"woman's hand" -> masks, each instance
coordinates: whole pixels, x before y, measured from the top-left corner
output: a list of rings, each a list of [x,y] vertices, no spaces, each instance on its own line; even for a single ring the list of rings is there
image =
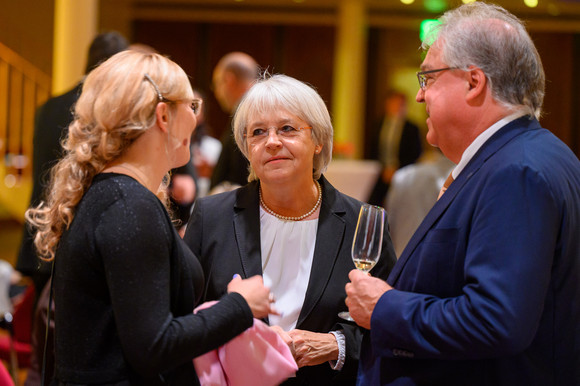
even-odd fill
[[[293,340],[290,336],[288,332],[284,331],[280,326],[270,326],[270,329],[277,333],[288,346],[289,347],[293,357],[295,357],[295,349]]]
[[[294,329],[287,333],[292,340],[294,349],[294,357],[298,367],[311,366],[317,365],[332,360],[337,360],[339,353],[338,344],[334,335],[329,333],[317,333],[298,329]]]
[[[270,292],[269,288],[264,286],[262,277],[258,275],[242,280],[239,275],[235,275],[232,281],[228,284],[227,289],[228,293],[232,292],[236,292],[243,296],[252,311],[253,316],[258,319],[263,318],[270,314],[278,315],[278,313],[273,306],[274,299]]]

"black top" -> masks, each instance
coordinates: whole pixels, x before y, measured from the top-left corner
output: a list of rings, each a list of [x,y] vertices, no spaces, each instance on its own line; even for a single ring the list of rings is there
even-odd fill
[[[225,295],[218,304],[195,315],[192,313],[195,303],[200,297],[204,281],[200,264],[175,231],[163,206],[154,194],[128,176],[111,173],[97,175],[79,205],[69,230],[64,233],[56,254],[55,279],[54,283],[56,314],[56,376],[61,382],[77,384],[115,383],[124,381],[128,384],[143,385],[171,384],[175,385],[198,384],[192,362],[193,358],[220,346],[253,324],[252,313],[244,299],[237,293]]]

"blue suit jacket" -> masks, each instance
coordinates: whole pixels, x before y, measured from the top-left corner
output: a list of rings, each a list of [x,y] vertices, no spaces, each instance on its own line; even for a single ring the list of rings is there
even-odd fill
[[[372,316],[370,333],[363,342],[358,384],[405,385],[433,384],[459,385],[580,385],[580,161],[568,148],[534,119],[523,117],[506,125],[487,141],[431,210],[413,236],[387,280],[395,289],[384,294],[377,304]]]

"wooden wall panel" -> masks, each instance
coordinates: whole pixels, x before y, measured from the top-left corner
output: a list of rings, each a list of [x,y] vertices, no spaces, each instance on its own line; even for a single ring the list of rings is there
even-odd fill
[[[327,107],[330,111],[332,107],[332,92],[333,66],[335,46],[335,34],[333,28],[326,27],[304,26],[284,28],[284,39],[281,45],[282,62],[280,71],[288,75],[310,84],[315,87],[326,103]]]
[[[226,128],[228,117],[220,109],[210,90],[212,70],[219,59],[229,51],[241,50],[255,57],[259,64],[273,73],[285,73],[314,85],[330,108],[332,104],[332,80],[334,45],[334,28],[330,26],[286,25],[184,22],[137,20],[134,24],[134,41],[152,45],[161,52],[170,56],[193,77],[193,84],[207,93],[208,121],[215,137],[219,137]],[[547,78],[545,109],[542,124],[552,131],[579,155],[580,151],[579,116],[580,73],[576,70],[580,64],[580,35],[537,31],[532,35],[542,58]],[[385,89],[394,83],[393,74],[402,70],[409,72],[411,68],[419,67],[422,60],[417,31],[383,27],[369,29],[368,63],[367,68],[367,97],[365,130],[368,134],[374,120],[379,116]],[[367,134],[365,142],[365,155],[369,154],[372,140]],[[415,119],[418,126],[425,126],[422,119]],[[414,108],[414,101],[411,94],[409,104]],[[415,90],[418,86],[413,83],[409,88]]]
[[[578,112],[578,106],[572,108],[572,86],[571,81],[573,69],[572,64],[573,35],[565,33],[535,33],[532,36],[541,58],[546,76],[546,94],[544,100],[544,104],[543,115],[540,124],[551,131],[569,146],[572,147],[572,131],[571,120],[573,111]]]
[[[134,22],[134,41],[150,45],[162,53],[168,55],[180,65],[193,77],[192,84],[206,93],[207,121],[213,130],[212,135],[219,138],[226,129],[228,118],[227,114],[223,113],[210,90],[213,69],[222,56],[231,51],[243,51],[254,57],[261,67],[275,73],[285,73],[312,84],[317,88],[326,102],[330,103],[332,76],[332,66],[334,47],[334,30],[330,27],[296,26],[283,26],[264,24],[225,24],[186,22],[173,22],[138,20]]]

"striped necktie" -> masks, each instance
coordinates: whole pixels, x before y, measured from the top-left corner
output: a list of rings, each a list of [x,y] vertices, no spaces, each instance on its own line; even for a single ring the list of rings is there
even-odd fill
[[[439,200],[454,180],[454,179],[451,172],[445,181],[444,184],[439,193],[437,200]]]

